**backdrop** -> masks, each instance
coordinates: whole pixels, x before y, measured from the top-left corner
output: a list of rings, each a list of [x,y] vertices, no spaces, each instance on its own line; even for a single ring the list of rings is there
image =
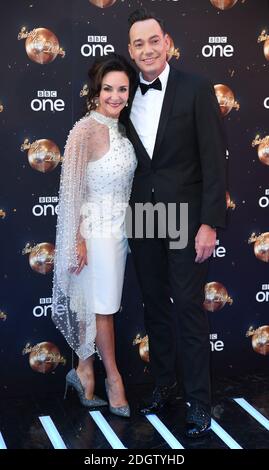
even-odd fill
[[[59,0],[10,0],[1,2],[0,26],[2,49],[0,83],[1,187],[0,204],[1,256],[0,333],[1,393],[27,393],[32,390],[53,390],[63,384],[63,377],[72,365],[74,358],[64,339],[51,322],[51,290],[59,180],[62,156],[67,135],[73,124],[83,114],[88,70],[95,57],[114,51],[128,56],[127,16],[138,6],[146,6],[165,19],[171,43],[168,61],[175,67],[208,76],[214,85],[225,123],[229,172],[227,194],[228,230],[220,232],[205,290],[205,307],[208,311],[211,328],[212,374],[235,374],[269,368],[269,317],[268,313],[269,291],[269,119],[268,60],[269,56],[269,6],[267,0]],[[117,353],[119,364],[127,383],[150,381],[147,338],[143,323],[143,306],[130,255],[128,259],[121,311],[116,315]],[[102,366],[96,361],[99,372]]]

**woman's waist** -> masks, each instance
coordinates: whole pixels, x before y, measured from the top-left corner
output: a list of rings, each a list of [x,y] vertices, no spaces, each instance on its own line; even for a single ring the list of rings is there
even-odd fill
[[[82,204],[81,210],[81,214],[85,216],[98,216],[98,217],[102,215],[103,217],[108,216],[112,214],[116,214],[120,213],[125,212],[129,202],[129,196],[126,195],[122,197],[93,197],[87,201]]]
[[[88,217],[84,219],[81,223],[80,227],[80,231],[82,235],[85,239],[91,238],[97,236],[112,237],[116,235],[117,237],[120,236],[121,238],[125,236],[125,214],[121,214],[120,216],[113,216],[109,218],[96,218]]]

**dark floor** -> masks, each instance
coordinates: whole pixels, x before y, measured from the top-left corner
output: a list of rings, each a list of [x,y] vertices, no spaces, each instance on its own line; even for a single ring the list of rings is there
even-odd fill
[[[100,413],[91,415],[88,409],[81,406],[74,393],[64,401],[60,395],[2,399],[0,406],[0,448],[15,449],[51,449],[55,447],[65,447],[73,449],[107,449],[124,447],[130,449],[168,449],[172,448],[201,449],[239,448],[250,449],[269,449],[269,378],[262,374],[242,377],[215,380],[213,387],[213,401],[212,416],[214,420],[212,429],[207,437],[193,442],[184,437],[184,409],[183,400],[179,397],[175,404],[158,414],[159,419],[166,427],[162,435],[148,419],[140,416],[136,412],[138,404],[144,394],[149,391],[149,386],[134,386],[127,391],[132,411],[132,417],[128,419],[120,418],[110,414],[107,408],[100,409],[101,414],[115,434],[111,437],[105,436],[93,417],[100,418]],[[40,419],[43,416],[49,416],[62,439],[55,442],[51,440]],[[260,412],[259,418],[265,418],[263,423],[259,422],[237,403],[233,398],[242,398],[252,406],[251,410]]]

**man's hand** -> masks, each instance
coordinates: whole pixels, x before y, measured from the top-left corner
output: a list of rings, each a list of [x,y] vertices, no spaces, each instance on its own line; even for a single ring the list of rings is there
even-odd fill
[[[208,225],[202,224],[199,229],[195,239],[195,246],[196,254],[195,263],[201,263],[211,256],[215,247],[216,243],[216,230]]]

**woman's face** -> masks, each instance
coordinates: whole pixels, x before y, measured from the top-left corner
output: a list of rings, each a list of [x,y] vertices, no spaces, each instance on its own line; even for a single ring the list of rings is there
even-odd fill
[[[129,94],[129,81],[128,77],[125,72],[113,71],[108,73],[104,76],[102,81],[100,94],[98,98],[99,104],[97,110],[102,114],[108,117],[118,118],[120,113],[125,106],[128,100]]]

